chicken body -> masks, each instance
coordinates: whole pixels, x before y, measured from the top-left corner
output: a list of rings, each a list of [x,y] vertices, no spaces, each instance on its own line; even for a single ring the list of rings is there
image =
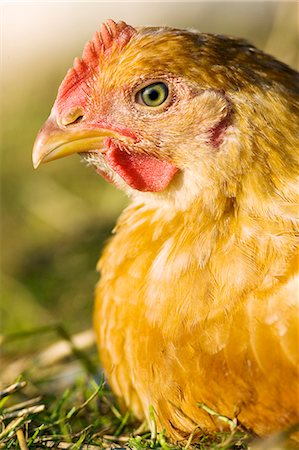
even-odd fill
[[[281,240],[272,240],[273,228],[262,222],[256,225],[257,233],[252,232],[251,221],[245,214],[243,225],[233,220],[229,227],[231,233],[234,228],[234,238],[227,235],[227,218],[221,217],[217,223],[217,230],[212,222],[198,223],[202,204],[186,212],[173,214],[167,222],[159,211],[135,206],[128,208],[118,223],[116,235],[107,248],[99,264],[101,280],[97,288],[97,299],[94,319],[102,360],[110,383],[119,398],[141,418],[148,415],[150,406],[154,406],[160,431],[165,427],[169,435],[176,439],[186,437],[199,425],[201,429],[210,431],[225,427],[223,423],[200,408],[197,402],[203,403],[222,415],[232,418],[237,417],[239,423],[263,436],[298,420],[298,367],[297,354],[298,324],[297,283],[294,272],[297,268],[291,257],[292,243],[287,252],[281,252]],[[283,266],[286,275],[278,274],[278,269]],[[254,261],[253,253],[258,253],[259,257]],[[209,264],[203,262],[209,254]]]
[[[131,196],[131,204],[120,217],[113,238],[107,246],[99,263],[101,278],[97,287],[94,320],[102,363],[111,386],[121,402],[139,418],[149,418],[150,406],[154,409],[159,430],[166,429],[169,436],[176,441],[185,438],[198,427],[206,432],[225,427],[225,423],[202,408],[202,404],[262,435],[284,428],[299,420],[298,295],[298,265],[296,261],[296,224],[297,214],[296,191],[299,102],[298,73],[241,40],[189,31],[164,28],[141,28],[136,30],[124,24],[109,21],[85,48],[82,61],[77,60],[60,87],[50,118],[38,136],[34,153],[35,164],[78,152],[103,175]],[[145,103],[146,88],[153,86],[156,90],[149,103]],[[160,105],[153,104],[161,90],[165,98]]]

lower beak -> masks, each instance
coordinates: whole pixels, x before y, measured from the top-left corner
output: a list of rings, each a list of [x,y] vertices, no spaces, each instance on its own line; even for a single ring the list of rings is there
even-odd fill
[[[41,163],[45,163],[57,159],[76,153],[80,153],[104,150],[104,140],[108,137],[115,137],[117,133],[106,129],[91,129],[85,128],[80,124],[61,127],[56,122],[55,117],[51,114],[40,130],[37,136],[34,144],[32,158],[34,168],[37,168]]]

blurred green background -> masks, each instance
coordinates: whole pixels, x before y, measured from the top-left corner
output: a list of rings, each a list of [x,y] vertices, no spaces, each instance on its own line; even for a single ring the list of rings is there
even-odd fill
[[[75,56],[80,56],[84,45],[104,19],[124,20],[133,25],[164,25],[195,28],[202,31],[234,35],[249,39],[252,43],[294,67],[298,65],[297,41],[298,2],[159,2],[143,3],[115,2],[21,3],[2,3],[2,74],[1,104],[2,108],[1,131],[2,140],[1,151],[1,222],[1,335],[57,322],[63,322],[71,333],[90,327],[94,286],[98,278],[95,268],[103,244],[109,237],[117,216],[128,202],[123,194],[105,182],[91,169],[84,166],[76,156],[54,162],[34,172],[31,162],[31,150],[37,131],[50,112],[59,85]],[[20,354],[26,350],[25,340],[17,349]]]

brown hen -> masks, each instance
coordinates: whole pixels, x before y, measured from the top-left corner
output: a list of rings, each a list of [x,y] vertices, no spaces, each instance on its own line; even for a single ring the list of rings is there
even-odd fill
[[[165,429],[173,440],[185,438],[198,427],[209,432],[225,427],[225,423],[209,412],[209,408],[228,418],[236,418],[244,426],[262,436],[299,421],[298,380],[298,266],[296,260],[296,232],[297,206],[299,82],[298,73],[243,40],[228,37],[168,28],[133,28],[122,22],[116,24],[110,19],[85,47],[82,60],[76,59],[61,85],[51,115],[37,137],[33,157],[34,165],[78,152],[100,173],[130,196],[131,204],[120,217],[115,232],[99,263],[101,279],[97,287],[94,319],[101,359],[110,384],[122,403],[140,418],[149,418],[149,407],[154,408],[159,431]]]

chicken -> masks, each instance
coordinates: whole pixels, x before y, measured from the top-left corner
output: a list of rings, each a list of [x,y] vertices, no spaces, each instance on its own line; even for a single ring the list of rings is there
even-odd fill
[[[153,409],[158,430],[166,429],[168,436],[175,441],[187,438],[192,431],[213,432],[226,426],[219,416],[208,413],[210,409],[225,417],[236,418],[241,425],[262,436],[285,428],[299,420],[298,284],[296,254],[296,191],[299,102],[299,73],[241,39],[177,29],[149,27],[137,28],[108,20],[85,46],[82,59],[76,59],[61,85],[50,116],[36,138],[33,155],[34,166],[77,152],[104,177],[129,195],[131,202],[118,221],[114,236],[106,247],[98,265],[101,275],[96,291],[94,322],[101,360],[111,386],[122,405],[151,423],[149,411]]]

